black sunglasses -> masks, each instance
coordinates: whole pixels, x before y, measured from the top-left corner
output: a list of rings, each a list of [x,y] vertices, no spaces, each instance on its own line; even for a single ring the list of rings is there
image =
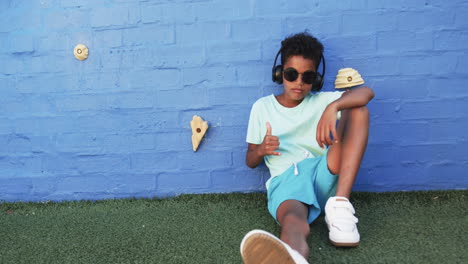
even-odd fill
[[[291,67],[289,67],[283,71],[283,75],[286,80],[290,82],[292,82],[296,81],[299,75],[298,71],[295,69]],[[317,76],[317,74],[315,71],[309,70],[302,73],[302,81],[307,84],[313,84]]]

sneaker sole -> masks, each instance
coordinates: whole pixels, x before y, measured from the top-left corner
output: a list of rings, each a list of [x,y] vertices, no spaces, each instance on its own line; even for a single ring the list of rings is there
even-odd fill
[[[241,254],[245,264],[295,264],[295,262],[290,255],[287,249],[280,242],[265,234],[258,233],[252,235],[244,242],[243,249]]]
[[[332,240],[329,240],[331,244],[332,244],[337,247],[358,247],[360,244],[360,242],[350,243],[336,242]]]
[[[354,242],[337,242],[330,239],[329,238],[330,243],[335,246],[338,247],[358,247],[360,245],[360,241]],[[325,221],[327,225],[328,230],[330,230],[330,226],[327,218],[325,216]]]

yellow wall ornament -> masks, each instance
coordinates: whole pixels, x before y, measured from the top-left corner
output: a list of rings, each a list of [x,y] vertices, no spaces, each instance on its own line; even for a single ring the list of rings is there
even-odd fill
[[[208,128],[208,122],[203,120],[200,116],[194,115],[192,120],[190,123],[192,130],[192,139],[193,151],[196,151],[200,143]]]
[[[85,45],[81,44],[79,44],[75,46],[74,50],[74,54],[75,58],[82,61],[83,60],[87,59],[88,55],[88,49]]]

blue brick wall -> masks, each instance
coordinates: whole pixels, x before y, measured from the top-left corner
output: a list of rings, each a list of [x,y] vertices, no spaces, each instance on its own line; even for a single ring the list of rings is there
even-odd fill
[[[465,83],[468,78],[468,19],[468,1],[417,0],[413,1],[359,0],[334,1],[326,0],[275,1],[257,0],[152,0],[142,1],[66,0],[4,0],[0,5],[0,200],[57,200],[163,196],[190,193],[262,191],[268,175],[265,165],[253,170],[246,167],[244,161],[246,148],[245,137],[250,107],[261,96],[280,92],[281,88],[271,82],[271,67],[281,39],[288,35],[307,29],[322,40],[326,48],[327,72],[325,90],[331,91],[336,73],[342,67],[356,67],[375,91],[377,97],[370,103],[371,127],[368,148],[354,189],[362,191],[468,189],[468,160],[466,156],[468,145],[468,90]],[[198,151],[192,152],[190,121],[193,115],[199,115],[209,122],[210,128]],[[73,58],[73,47],[79,43],[88,45],[90,57],[83,62]]]

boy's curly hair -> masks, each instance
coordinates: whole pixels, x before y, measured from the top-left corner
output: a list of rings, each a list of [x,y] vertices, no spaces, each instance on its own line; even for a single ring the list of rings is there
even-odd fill
[[[324,48],[321,42],[307,32],[303,32],[288,37],[281,42],[281,64],[284,65],[289,58],[296,55],[302,55],[306,59],[312,59],[315,63],[317,68],[320,62],[321,56],[323,52]]]

